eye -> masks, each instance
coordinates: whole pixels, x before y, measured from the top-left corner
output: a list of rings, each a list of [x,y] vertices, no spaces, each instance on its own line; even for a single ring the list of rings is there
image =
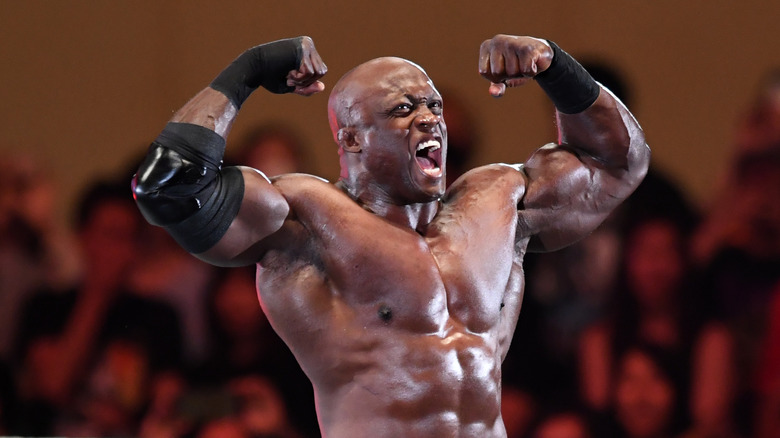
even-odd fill
[[[395,105],[390,112],[391,115],[400,116],[405,116],[411,113],[414,108],[413,104],[406,102]]]
[[[435,114],[441,114],[443,110],[443,105],[441,101],[432,101],[428,106],[431,111]]]

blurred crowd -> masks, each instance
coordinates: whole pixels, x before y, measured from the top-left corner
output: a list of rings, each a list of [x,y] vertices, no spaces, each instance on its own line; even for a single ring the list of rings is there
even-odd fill
[[[641,438],[780,437],[780,71],[768,74],[736,124],[729,170],[714,186],[710,205],[696,207],[674,180],[653,165],[643,184],[600,228],[578,243],[559,252],[526,255],[526,292],[513,344],[505,361],[502,411],[509,438],[567,438],[622,437]],[[318,437],[313,390],[293,356],[273,330],[257,301],[254,266],[228,269],[209,266],[181,250],[165,232],[144,222],[133,202],[129,186],[136,162],[114,180],[94,180],[82,193],[69,229],[56,222],[57,183],[42,164],[26,156],[0,156],[0,435],[117,436],[203,438]],[[256,167],[269,175],[308,171],[304,145],[293,127],[273,122],[258,127],[230,148],[226,162]],[[461,97],[444,89],[445,115],[450,132],[448,176],[452,180],[474,164],[478,128]],[[588,69],[631,107],[627,88],[614,69],[592,63]]]

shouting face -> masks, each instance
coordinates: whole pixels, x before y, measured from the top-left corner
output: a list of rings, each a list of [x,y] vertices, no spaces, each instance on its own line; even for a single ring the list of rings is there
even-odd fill
[[[329,102],[329,112],[331,125],[342,155],[342,179],[351,180],[359,186],[390,202],[403,204],[433,201],[442,196],[445,188],[446,128],[442,115],[443,109],[441,96],[423,70],[411,62],[398,58],[380,58],[361,65],[344,76],[335,87]]]

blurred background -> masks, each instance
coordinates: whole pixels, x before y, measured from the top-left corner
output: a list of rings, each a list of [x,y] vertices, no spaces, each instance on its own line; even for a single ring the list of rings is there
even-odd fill
[[[333,0],[325,2],[177,1],[51,2],[3,2],[0,14],[0,78],[2,82],[0,165],[0,433],[172,436],[256,436],[316,436],[307,383],[300,374],[290,373],[290,360],[260,313],[241,314],[243,300],[254,303],[252,273],[211,271],[180,251],[163,235],[137,221],[137,210],[124,204],[132,172],[169,117],[245,48],[280,38],[309,34],[329,69],[326,87],[363,60],[386,55],[405,57],[423,66],[442,92],[451,136],[452,174],[488,162],[523,162],[536,147],[555,140],[552,105],[533,83],[494,100],[476,69],[479,43],[499,33],[549,38],[578,59],[625,101],[644,129],[653,153],[653,173],[631,201],[590,238],[556,255],[529,257],[526,301],[506,371],[505,417],[511,437],[554,436],[561,430],[592,436],[780,436],[780,288],[780,199],[780,29],[780,3],[755,0],[736,2],[609,0],[593,2],[448,1],[388,2]],[[336,181],[339,166],[326,115],[327,92],[307,98],[258,92],[244,105],[228,142],[227,162],[277,164],[266,172],[306,171]],[[103,334],[115,310],[122,321],[160,318],[132,339]],[[655,382],[656,398],[632,398],[631,382]],[[161,331],[171,334],[150,347],[147,341]]]
[[[551,117],[547,101],[535,87],[514,91],[499,101],[487,95],[487,85],[476,72],[479,43],[497,33],[524,34],[551,39],[573,55],[605,59],[623,72],[634,96],[633,110],[645,130],[656,161],[681,182],[697,202],[705,202],[728,160],[736,115],[748,104],[762,75],[777,63],[778,43],[776,24],[780,8],[774,1],[692,2],[617,0],[590,2],[551,1],[537,2],[497,1],[486,4],[468,1],[397,2],[393,3],[338,0],[323,2],[283,3],[227,0],[219,3],[197,1],[33,2],[4,2],[0,22],[0,73],[4,83],[1,116],[5,122],[0,150],[32,152],[58,173],[66,210],[76,192],[95,174],[115,172],[144,151],[168,117],[246,47],[276,39],[304,34],[312,37],[330,71],[325,80],[330,85],[355,64],[380,55],[403,56],[422,65],[439,87],[454,88],[469,101],[481,133],[476,162],[519,161],[552,137]],[[313,172],[332,180],[337,176],[335,146],[330,137],[326,117],[327,92],[307,99],[263,94],[247,103],[234,129],[237,138],[257,120],[281,119],[293,122],[309,145],[305,155],[313,157]]]

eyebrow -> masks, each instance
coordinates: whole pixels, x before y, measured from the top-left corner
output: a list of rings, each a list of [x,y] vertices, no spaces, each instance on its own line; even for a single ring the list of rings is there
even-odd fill
[[[435,94],[430,97],[431,98],[424,96],[418,97],[414,95],[410,94],[405,94],[404,97],[405,97],[415,104],[419,104],[425,102],[438,101],[442,101],[441,96]]]

